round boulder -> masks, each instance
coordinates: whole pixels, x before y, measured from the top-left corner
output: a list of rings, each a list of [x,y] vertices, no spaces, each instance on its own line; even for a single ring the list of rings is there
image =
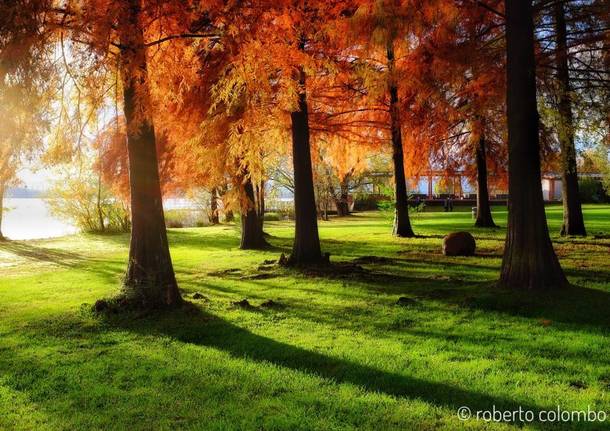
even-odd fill
[[[474,237],[468,232],[453,232],[443,238],[443,254],[447,256],[472,256],[475,254],[476,244]]]

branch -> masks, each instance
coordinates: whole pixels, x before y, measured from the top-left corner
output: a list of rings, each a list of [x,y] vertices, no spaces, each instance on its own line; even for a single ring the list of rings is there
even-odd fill
[[[159,39],[155,41],[149,42],[144,45],[145,47],[149,47],[161,44],[168,41],[176,39],[191,39],[202,38],[215,39],[215,40],[219,39],[221,35],[218,33],[200,33],[202,34],[194,33],[187,33],[183,34],[179,34],[169,35]]]

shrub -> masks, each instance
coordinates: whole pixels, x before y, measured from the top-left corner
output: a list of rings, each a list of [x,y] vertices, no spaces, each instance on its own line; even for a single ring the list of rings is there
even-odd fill
[[[605,190],[603,186],[602,182],[594,178],[584,178],[579,181],[579,190],[581,201],[584,203],[598,203],[609,202],[610,199]]]
[[[264,221],[278,221],[282,220],[282,214],[278,212],[268,212],[264,214]]]
[[[68,174],[63,178],[55,182],[48,195],[47,202],[51,212],[59,218],[70,220],[83,231],[89,233],[112,232],[126,232],[130,230],[131,226],[129,208],[125,202],[111,194],[110,190],[103,186],[98,177],[89,172],[81,172],[75,175]]]
[[[166,226],[169,228],[200,227],[206,226],[203,216],[202,211],[189,209],[169,209],[165,211]]]
[[[391,200],[388,196],[381,194],[356,194],[354,197],[354,211],[368,211],[373,210],[382,209],[386,208],[387,204],[393,205]]]

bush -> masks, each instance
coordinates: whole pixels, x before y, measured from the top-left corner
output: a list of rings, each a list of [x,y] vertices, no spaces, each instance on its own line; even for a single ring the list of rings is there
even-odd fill
[[[602,182],[594,178],[584,178],[579,181],[579,189],[581,201],[584,203],[599,203],[610,202],[610,199],[605,190],[603,186]]]
[[[268,221],[289,220],[294,220],[294,203],[290,201],[281,201],[272,199],[268,199],[266,207],[271,211],[265,213],[264,220]]]
[[[204,220],[202,212],[197,210],[185,209],[169,209],[165,211],[166,227],[171,228],[202,227],[208,225]]]
[[[111,194],[108,189],[99,183],[99,178],[90,172],[86,173],[82,172],[75,175],[68,174],[54,184],[49,193],[47,203],[52,213],[60,218],[71,221],[84,232],[92,233],[111,232],[126,232],[130,230],[131,226],[129,209],[126,203]]]
[[[278,221],[282,220],[282,214],[278,212],[268,212],[264,214],[264,221]]]
[[[354,197],[354,211],[367,211],[380,209],[384,209],[389,201],[389,205],[394,205],[388,196],[381,194],[356,194]]]
[[[381,200],[377,202],[377,207],[380,211],[389,212],[394,211],[396,207],[395,203],[393,201],[389,200]]]

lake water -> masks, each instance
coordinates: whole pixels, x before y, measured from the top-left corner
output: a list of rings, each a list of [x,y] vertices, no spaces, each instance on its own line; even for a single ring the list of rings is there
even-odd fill
[[[27,240],[58,237],[78,233],[79,229],[69,222],[59,219],[51,214],[44,199],[32,198],[24,198],[22,199],[5,199],[3,205],[5,209],[3,214],[2,229],[3,236],[13,240]],[[164,209],[192,209],[197,207],[192,201],[186,199],[167,199],[164,203]]]
[[[78,229],[70,223],[59,219],[55,217],[50,213],[44,199],[5,199],[3,205],[5,209],[3,214],[2,229],[3,235],[9,239],[18,240],[25,240],[57,237],[72,234],[78,232]]]

